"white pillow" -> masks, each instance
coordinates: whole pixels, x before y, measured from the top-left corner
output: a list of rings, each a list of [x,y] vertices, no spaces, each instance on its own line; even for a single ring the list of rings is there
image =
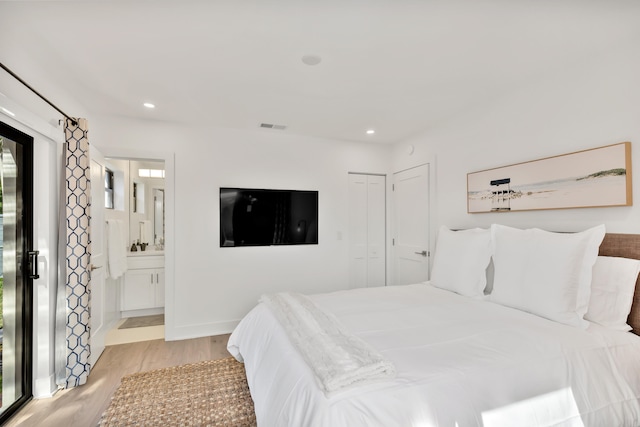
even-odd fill
[[[591,295],[585,319],[609,328],[624,331],[628,331],[632,329],[626,322],[633,302],[636,282],[640,269],[640,260],[624,258],[599,256],[593,268]]]
[[[494,272],[494,281],[490,300],[497,303],[519,309],[562,323],[583,328],[588,327],[588,322],[583,319],[588,307],[591,287],[592,269],[598,254],[599,246],[605,236],[605,226],[601,225],[579,233],[555,233],[537,229],[522,230],[494,224],[491,229],[492,233]]]
[[[431,277],[431,285],[470,297],[482,297],[486,283],[486,270],[491,258],[490,230],[477,228],[459,231],[453,231],[441,225],[438,233]]]

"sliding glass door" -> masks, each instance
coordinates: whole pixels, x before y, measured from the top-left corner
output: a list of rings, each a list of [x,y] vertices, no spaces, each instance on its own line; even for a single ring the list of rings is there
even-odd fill
[[[32,322],[32,291],[33,279],[37,277],[37,252],[32,251],[32,214],[33,210],[32,195],[32,186],[33,138],[5,124],[0,121],[0,356],[1,375],[0,416],[0,424],[31,398]]]

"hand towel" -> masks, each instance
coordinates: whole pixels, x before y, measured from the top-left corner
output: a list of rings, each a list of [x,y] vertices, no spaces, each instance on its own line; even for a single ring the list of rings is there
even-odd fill
[[[108,277],[116,279],[123,275],[127,269],[126,252],[126,245],[123,232],[123,225],[121,220],[112,219],[107,221],[107,241]]]

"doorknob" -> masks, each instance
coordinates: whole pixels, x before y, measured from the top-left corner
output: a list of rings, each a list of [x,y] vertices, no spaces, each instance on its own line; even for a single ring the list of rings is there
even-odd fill
[[[416,254],[424,256],[422,257],[426,257],[428,256],[428,252],[425,250],[424,250],[420,252],[413,252]]]

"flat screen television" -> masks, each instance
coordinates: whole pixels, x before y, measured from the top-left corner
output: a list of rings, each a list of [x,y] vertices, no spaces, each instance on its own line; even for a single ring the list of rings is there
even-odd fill
[[[220,247],[288,245],[318,244],[318,191],[280,190],[239,188],[220,188]]]

